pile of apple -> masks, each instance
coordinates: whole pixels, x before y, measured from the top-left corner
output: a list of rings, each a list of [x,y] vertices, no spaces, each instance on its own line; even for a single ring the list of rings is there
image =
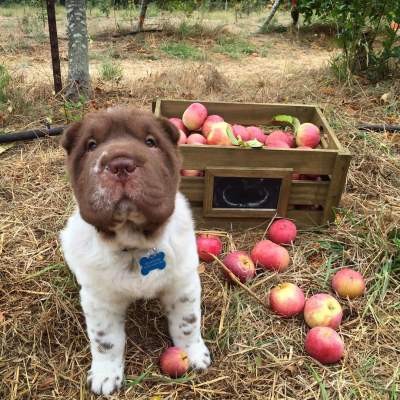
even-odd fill
[[[321,138],[319,127],[311,123],[302,123],[296,118],[286,115],[279,115],[274,117],[275,121],[288,123],[294,128],[287,131],[278,129],[266,134],[262,128],[255,126],[244,126],[237,124],[232,125],[224,121],[222,117],[218,115],[209,115],[205,106],[200,103],[192,103],[183,113],[182,118],[175,117],[168,119],[178,128],[180,135],[179,144],[204,145],[237,146],[252,148],[294,148],[311,150],[319,145]],[[203,176],[203,171],[197,170],[181,170],[182,176]],[[293,179],[310,179],[314,180],[314,176],[297,175]]]
[[[286,318],[295,316],[303,312],[305,322],[311,328],[305,337],[305,349],[308,354],[323,364],[329,364],[338,362],[344,354],[344,342],[336,331],[340,325],[342,318],[342,309],[340,303],[329,293],[318,293],[306,299],[303,290],[293,283],[285,282],[271,289],[267,297],[271,309],[280,316]],[[285,219],[278,219],[272,223],[267,232],[268,240],[263,240],[255,244],[249,255],[243,251],[233,251],[226,255],[222,261],[226,268],[243,284],[256,275],[256,268],[279,272],[285,271],[290,263],[290,256],[285,246],[293,243],[297,235],[296,225],[292,221]],[[351,299],[361,296],[365,290],[365,282],[360,272],[347,268],[339,270],[333,277],[331,285],[338,296]],[[197,237],[198,254],[201,260],[207,262],[212,261],[222,253],[223,246],[219,237],[214,235],[202,234]],[[229,278],[231,274],[225,274]]]

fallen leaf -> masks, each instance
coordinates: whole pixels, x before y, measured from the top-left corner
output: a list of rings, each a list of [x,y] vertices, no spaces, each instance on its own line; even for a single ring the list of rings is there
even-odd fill
[[[5,317],[4,313],[0,311],[0,323],[1,323],[5,321]]]
[[[381,97],[381,99],[380,97],[381,102],[386,103],[390,103],[393,99],[393,94],[390,92],[386,92],[388,93],[384,93]]]
[[[198,267],[198,273],[200,274],[205,272],[205,265],[204,263],[200,263]]]

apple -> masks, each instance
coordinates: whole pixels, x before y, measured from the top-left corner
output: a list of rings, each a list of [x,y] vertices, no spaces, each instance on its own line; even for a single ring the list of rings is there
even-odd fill
[[[279,142],[283,142],[287,143],[289,147],[294,147],[295,145],[295,138],[293,134],[292,133],[281,130],[275,130],[268,135],[265,140],[265,143],[268,147],[268,144],[272,142],[273,143],[277,141]]]
[[[236,138],[239,136],[240,136],[243,141],[247,141],[251,140],[251,136],[247,129],[244,126],[236,124],[234,125],[232,125],[232,129],[233,133]]]
[[[268,141],[270,142],[265,146],[268,148],[290,148],[290,147],[286,142],[281,140],[275,139],[275,140]]]
[[[193,131],[198,129],[202,126],[204,122],[207,117],[207,110],[205,106],[199,103],[192,103],[184,112],[182,117],[182,121],[185,126],[189,131]]]
[[[187,137],[183,130],[178,129],[180,130],[179,131],[180,137],[179,136],[178,144],[186,144],[187,142]]]
[[[296,225],[291,221],[287,219],[280,219],[273,222],[269,228],[267,233],[270,240],[277,244],[283,245],[292,243],[296,239],[297,231]]]
[[[296,142],[298,146],[308,146],[313,148],[317,147],[320,142],[321,137],[320,136],[320,132],[319,128],[315,125],[311,123],[304,123],[299,126],[296,135]]]
[[[256,270],[253,261],[247,253],[243,251],[234,251],[225,256],[223,260],[224,265],[243,283],[250,279],[254,277],[256,273]],[[229,279],[229,275],[227,274],[227,275]]]
[[[339,303],[333,296],[324,293],[320,293],[313,296],[308,299],[305,304],[304,311],[304,317],[306,322],[310,327],[323,326],[327,326],[334,329],[338,328],[341,322],[343,313],[341,307]]]
[[[200,176],[204,176],[204,172],[200,170],[181,170],[181,176],[196,177]]]
[[[212,145],[217,145],[228,146],[232,145],[231,139],[229,137],[227,132],[232,130],[232,129],[231,125],[225,122],[216,122],[218,123],[214,123],[211,127],[211,130],[207,137],[207,144]]]
[[[179,347],[170,347],[161,354],[160,360],[160,368],[163,373],[173,378],[177,378],[182,376],[188,371],[189,367],[189,359],[187,353]]]
[[[188,130],[187,129],[183,123],[182,119],[174,117],[173,118],[169,118],[169,120],[178,130],[183,131],[183,132],[185,135],[188,134]]]
[[[221,116],[217,115],[209,115],[205,120],[201,129],[203,134],[206,139],[211,130],[211,127],[214,123],[219,122],[223,122],[224,120]]]
[[[219,256],[222,251],[222,243],[219,237],[214,235],[208,234],[200,234],[197,238],[197,248],[200,260],[207,262],[211,262],[215,260],[211,255]]]
[[[332,287],[339,296],[352,299],[363,295],[366,286],[365,281],[362,275],[358,272],[352,269],[348,268],[344,268],[335,274],[332,279]]]
[[[187,144],[198,145],[203,145],[207,143],[206,138],[200,134],[196,133],[192,133],[187,139]]]
[[[305,340],[305,349],[308,354],[322,364],[332,364],[338,362],[342,358],[344,351],[344,342],[336,331],[328,327],[313,327],[307,334]]]
[[[269,294],[269,303],[272,310],[278,314],[283,317],[290,317],[298,314],[303,311],[305,302],[305,297],[303,291],[297,286],[291,283],[282,283],[272,289]]]
[[[265,269],[272,270],[279,272],[283,272],[288,268],[290,261],[290,257],[288,252],[285,248],[278,245],[269,240],[263,240],[255,244],[251,252],[251,257],[256,266],[259,266]]]
[[[264,144],[266,139],[266,136],[263,130],[258,127],[254,126],[250,126],[246,128],[250,136],[250,140],[252,140],[256,139],[260,142]]]

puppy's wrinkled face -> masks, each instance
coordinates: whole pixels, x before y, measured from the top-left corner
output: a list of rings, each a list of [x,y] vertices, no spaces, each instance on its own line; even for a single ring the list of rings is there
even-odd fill
[[[78,202],[81,215],[84,220],[106,233],[111,233],[126,225],[147,233],[152,233],[165,223],[174,211],[175,196],[178,189],[181,161],[177,147],[180,132],[165,118],[157,118],[151,114],[131,108],[115,108],[86,115],[82,121],[75,123],[67,129],[62,138],[62,144],[67,152],[67,166],[75,196]]]

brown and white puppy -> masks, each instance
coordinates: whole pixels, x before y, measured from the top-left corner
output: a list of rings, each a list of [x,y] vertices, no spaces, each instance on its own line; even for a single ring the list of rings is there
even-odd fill
[[[93,392],[106,395],[120,388],[123,380],[125,339],[124,320],[127,307],[134,299],[159,297],[168,313],[169,329],[174,345],[184,348],[188,354],[191,366],[196,369],[206,369],[210,363],[210,354],[201,337],[200,282],[197,270],[198,260],[192,217],[186,200],[178,190],[181,161],[177,145],[180,133],[168,120],[131,108],[117,108],[89,114],[66,130],[61,142],[67,153],[67,167],[77,203],[77,207],[60,236],[65,259],[81,286],[80,295],[91,345],[92,365],[87,379]]]

